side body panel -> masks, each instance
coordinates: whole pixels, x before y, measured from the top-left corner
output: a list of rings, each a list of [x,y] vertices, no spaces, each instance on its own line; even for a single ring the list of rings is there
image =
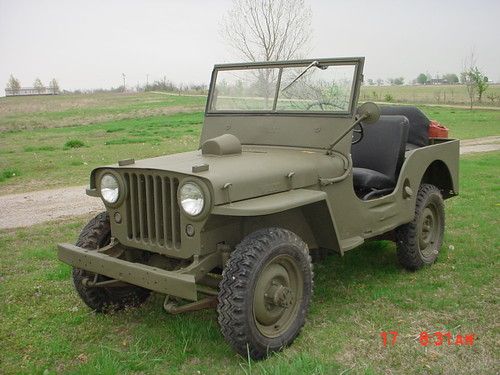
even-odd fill
[[[418,189],[429,166],[436,161],[441,161],[443,166],[442,173],[450,176],[451,186],[442,186],[444,196],[448,197],[458,194],[458,174],[459,140],[451,140],[442,143],[420,148],[406,153],[406,159],[401,170],[396,187],[392,193],[381,198],[365,201],[358,199],[353,191],[352,172],[344,181],[326,187],[329,201],[332,208],[333,218],[339,231],[340,245],[343,251],[351,249],[359,245],[366,239],[383,234],[401,225],[409,222],[413,219]],[[407,187],[411,190],[411,195],[407,194]]]
[[[245,223],[256,221],[255,228],[266,226],[285,226],[290,224],[290,228],[305,234],[311,249],[315,246],[330,248],[342,253],[363,243],[365,239],[378,236],[412,220],[419,186],[423,182],[435,183],[442,191],[445,198],[458,194],[458,164],[459,142],[454,139],[407,152],[395,190],[390,194],[380,198],[366,201],[359,199],[354,192],[351,171],[344,180],[325,186],[319,186],[290,191],[214,207],[213,213],[218,219],[210,218],[208,226],[212,220],[211,235],[221,241],[224,237],[224,233],[231,232],[234,238],[228,242],[235,245],[249,231],[245,229]],[[428,181],[430,170],[442,177],[438,182]],[[225,226],[222,230],[215,222],[225,222]]]

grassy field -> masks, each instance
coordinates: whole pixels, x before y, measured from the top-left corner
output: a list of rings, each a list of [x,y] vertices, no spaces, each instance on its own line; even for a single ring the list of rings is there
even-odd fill
[[[374,86],[364,85],[361,89],[360,100],[366,101],[370,100],[375,101],[387,101],[390,95],[391,99],[390,102],[402,103],[443,104],[455,104],[468,106],[470,101],[465,86],[461,85],[435,85],[381,86]],[[474,103],[475,106],[500,106],[500,84],[489,85],[489,87],[483,95],[482,103]],[[493,95],[494,100],[489,99],[487,95]]]
[[[308,322],[293,346],[263,362],[250,362],[234,354],[226,344],[219,332],[214,309],[177,316],[163,313],[161,295],[155,295],[141,308],[109,315],[94,314],[77,298],[70,281],[70,268],[57,261],[54,243],[74,240],[87,217],[10,231],[0,231],[0,373],[63,373],[84,374],[171,373],[194,374],[303,374],[361,373],[367,374],[396,373],[462,374],[470,373],[493,374],[498,372],[498,309],[499,187],[500,152],[466,157],[461,162],[461,195],[447,202],[447,226],[445,242],[437,263],[431,267],[415,273],[406,272],[397,265],[394,245],[389,242],[372,242],[346,254],[343,258],[333,255],[315,267],[315,294]],[[473,346],[422,346],[417,337],[421,331],[476,335]],[[399,331],[395,346],[382,347],[381,331]]]
[[[134,94],[65,95],[49,97],[0,98],[0,194],[53,188],[62,186],[86,184],[91,170],[96,166],[114,163],[119,160],[132,157],[138,159],[196,149],[203,119],[203,106],[205,101],[203,97],[174,96],[150,93]],[[438,107],[421,107],[430,117],[440,121],[451,129],[451,136],[464,139],[500,134],[500,111],[490,110],[469,110]]]
[[[110,164],[125,158],[133,157],[137,159],[190,150],[197,147],[203,116],[204,98],[163,95],[146,93],[137,95],[109,94],[13,98],[4,98],[0,101],[0,131],[0,193],[46,189],[53,187],[87,183],[90,170],[97,165]]]
[[[84,125],[110,122],[114,120],[142,118],[159,115],[167,115],[172,113],[200,111],[204,109],[205,97],[168,95],[151,93],[132,94],[114,93],[102,93],[103,94],[16,97],[10,97],[0,98],[0,131],[12,131],[26,129],[34,129]]]

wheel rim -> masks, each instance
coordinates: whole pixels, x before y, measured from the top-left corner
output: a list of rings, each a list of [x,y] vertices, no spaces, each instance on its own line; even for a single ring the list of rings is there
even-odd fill
[[[437,254],[437,250],[440,224],[436,206],[433,204],[429,204],[423,211],[419,223],[419,240],[418,242],[420,251],[423,257],[427,259],[432,258]]]
[[[278,337],[288,330],[295,320],[298,314],[303,294],[303,276],[295,259],[288,255],[281,255],[274,258],[267,263],[260,273],[255,286],[253,302],[253,315],[257,328],[261,334],[269,338]]]

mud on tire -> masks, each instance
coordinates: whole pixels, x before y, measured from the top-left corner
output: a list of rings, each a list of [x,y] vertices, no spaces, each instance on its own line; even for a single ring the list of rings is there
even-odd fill
[[[98,312],[109,312],[119,310],[129,306],[137,306],[141,304],[148,298],[150,291],[146,289],[135,286],[117,287],[112,288],[96,287],[87,287],[81,282],[86,278],[90,280],[94,280],[95,274],[91,272],[73,267],[72,277],[75,288],[82,300],[92,309]],[[111,235],[111,230],[109,220],[109,216],[107,212],[102,212],[90,221],[82,230],[77,241],[76,245],[80,247],[93,250],[103,247],[110,243]],[[97,281],[104,281],[109,279],[102,275],[98,275]]]

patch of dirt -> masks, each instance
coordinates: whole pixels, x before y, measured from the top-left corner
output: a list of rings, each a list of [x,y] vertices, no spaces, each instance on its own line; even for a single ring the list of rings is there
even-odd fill
[[[101,200],[97,198],[90,197],[85,194],[85,187],[79,186],[17,194],[5,195],[0,197],[0,205],[1,209],[0,222],[0,229],[6,229],[20,227],[27,227],[36,224],[58,219],[86,214],[92,212],[99,212],[104,210],[104,206]]]
[[[491,136],[482,138],[472,139],[461,141],[460,154],[465,154],[483,152],[497,151],[500,150],[500,136]]]
[[[0,205],[1,209],[0,220],[0,229],[5,229],[30,226],[36,224],[63,218],[82,215],[95,212],[96,213],[104,210],[104,206],[101,200],[97,198],[90,197],[85,194],[85,187],[79,186],[77,187],[68,187],[50,190],[38,191],[0,196]],[[465,154],[500,150],[500,136],[493,136],[489,137],[461,141],[461,145],[460,154]]]

